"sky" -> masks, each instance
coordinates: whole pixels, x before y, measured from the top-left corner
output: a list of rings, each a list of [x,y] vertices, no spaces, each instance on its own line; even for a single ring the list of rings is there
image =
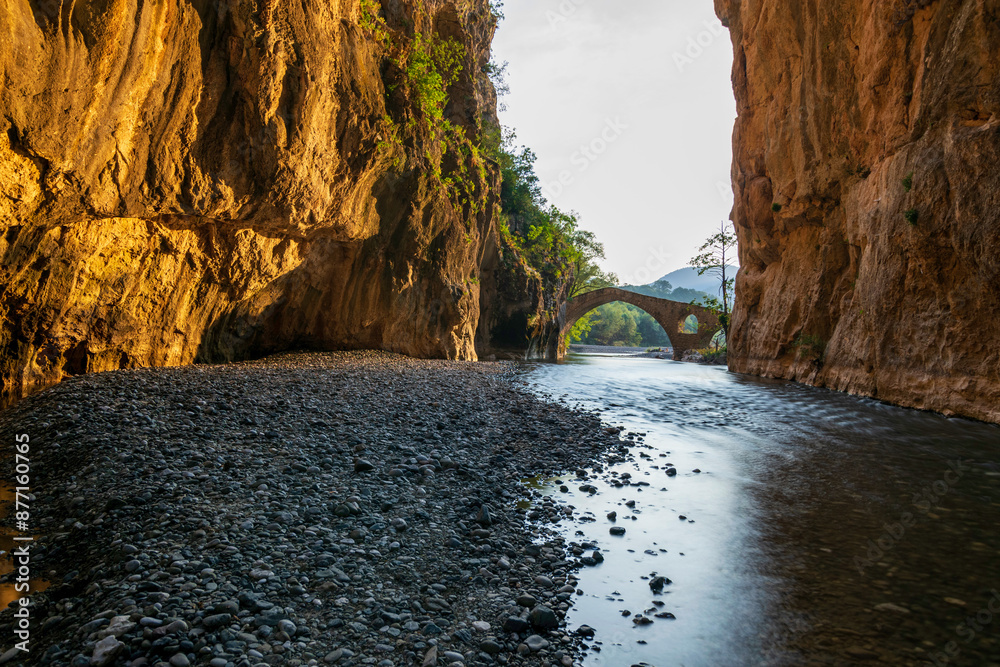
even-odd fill
[[[517,131],[517,142],[537,153],[536,169],[548,202],[579,214],[582,227],[594,232],[606,248],[605,269],[617,273],[621,284],[645,284],[688,264],[700,246],[729,216],[733,200],[730,182],[731,140],[736,111],[731,82],[732,50],[729,34],[713,13],[713,0],[505,0],[502,21],[493,45],[494,61],[509,62],[506,79],[511,91],[502,100],[501,122]]]

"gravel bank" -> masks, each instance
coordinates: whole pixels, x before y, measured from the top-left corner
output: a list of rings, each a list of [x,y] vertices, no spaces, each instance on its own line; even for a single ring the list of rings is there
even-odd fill
[[[573,511],[517,483],[523,477],[552,474],[626,456],[626,443],[595,416],[541,401],[518,388],[515,365],[420,361],[384,353],[290,354],[244,364],[127,371],[78,377],[24,401],[0,416],[0,439],[9,444],[19,432],[31,436],[32,524],[41,538],[32,555],[32,568],[54,582],[45,593],[35,594],[30,654],[7,651],[7,664],[244,667],[262,665],[572,665],[589,633],[563,627],[562,618],[575,592],[573,570],[595,558],[590,545],[566,544],[548,526]],[[10,647],[12,610],[0,614],[0,635]]]

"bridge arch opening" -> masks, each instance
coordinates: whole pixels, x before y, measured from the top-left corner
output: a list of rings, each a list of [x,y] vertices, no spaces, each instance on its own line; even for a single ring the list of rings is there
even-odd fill
[[[650,348],[671,348],[673,344],[668,330],[653,314],[638,306],[622,301],[613,301],[597,306],[581,314],[569,328],[569,338],[566,345],[576,344],[613,347]]]
[[[695,315],[691,314],[680,323],[678,333],[687,334],[697,334],[699,330],[699,320]]]

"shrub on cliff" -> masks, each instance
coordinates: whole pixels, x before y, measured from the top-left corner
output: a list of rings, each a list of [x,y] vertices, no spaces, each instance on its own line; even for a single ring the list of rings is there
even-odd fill
[[[425,115],[429,123],[442,122],[444,109],[449,99],[448,89],[456,82],[463,68],[466,53],[463,45],[453,39],[442,39],[435,37],[425,37],[420,33],[415,33],[406,65],[407,78],[420,108]]]

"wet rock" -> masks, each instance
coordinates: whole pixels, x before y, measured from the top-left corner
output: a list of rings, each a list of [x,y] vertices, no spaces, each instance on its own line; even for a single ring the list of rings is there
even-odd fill
[[[213,614],[224,614],[237,615],[240,609],[239,602],[235,600],[226,600],[215,605],[212,609]]]
[[[656,576],[649,582],[649,586],[652,591],[657,594],[662,593],[664,586],[668,585],[672,583],[668,578],[661,576]]]
[[[519,606],[527,608],[533,608],[537,603],[537,599],[533,595],[527,594],[522,594],[518,596],[516,601]]]
[[[164,627],[164,634],[175,634],[186,633],[190,630],[188,624],[183,620],[179,619],[169,624]]]
[[[131,621],[129,616],[116,616],[111,619],[106,628],[99,630],[97,635],[99,640],[109,636],[120,637],[124,635],[135,627],[135,623]],[[107,623],[107,619],[98,619],[97,623]],[[85,633],[88,626],[84,626]]]
[[[531,627],[531,623],[527,620],[523,618],[515,616],[510,616],[504,621],[503,628],[506,631],[510,633],[522,633]]]
[[[480,509],[478,514],[476,518],[476,522],[482,526],[490,526],[493,524],[493,520],[491,514],[487,505],[483,505]]]
[[[16,658],[20,657],[23,652],[16,646],[9,649],[0,656],[0,665],[5,664],[11,662]],[[87,659],[87,663],[89,664],[89,659]]]
[[[207,616],[203,619],[202,624],[208,631],[213,631],[228,625],[232,617],[227,612],[222,614],[215,614]]]
[[[537,652],[547,648],[550,646],[550,642],[538,635],[531,635],[525,639],[524,643],[527,645],[531,652]]]
[[[421,631],[423,635],[430,636],[439,635],[443,633],[443,631],[436,623],[430,622],[423,626]]]
[[[559,619],[552,609],[544,605],[538,605],[532,609],[529,615],[529,620],[532,626],[539,629],[554,629],[559,627]]]
[[[488,639],[480,642],[479,647],[483,652],[491,656],[496,656],[503,652],[504,647],[496,641],[492,639]]]

